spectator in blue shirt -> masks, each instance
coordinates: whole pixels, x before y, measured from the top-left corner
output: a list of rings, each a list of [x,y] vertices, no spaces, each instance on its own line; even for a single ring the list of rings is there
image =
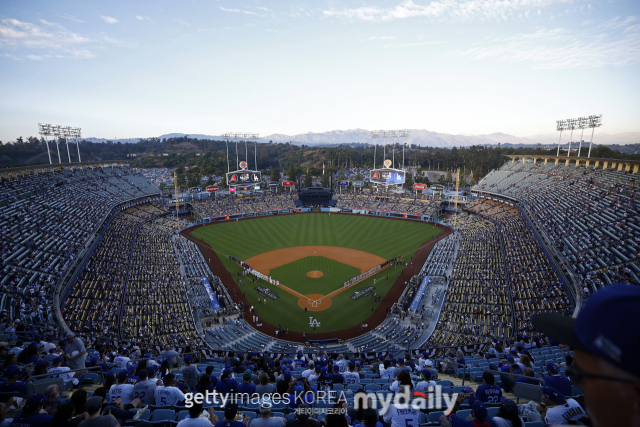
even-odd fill
[[[235,379],[231,377],[232,372],[231,369],[225,369],[222,374],[219,381],[216,385],[216,391],[221,394],[232,394],[237,392],[238,385]]]
[[[494,374],[485,371],[482,376],[483,380],[483,384],[478,387],[475,393],[475,395],[481,402],[486,403],[499,403],[502,396],[502,391],[499,386],[495,384],[495,379]]]
[[[248,369],[243,372],[243,381],[238,387],[238,393],[247,394],[251,397],[256,389],[256,385],[251,381],[252,377],[252,371]]]
[[[333,375],[331,376],[332,382],[332,384],[343,384],[344,382],[344,378],[340,373],[338,365],[334,365],[333,370]]]
[[[46,399],[45,395],[37,393],[31,396],[27,399],[22,412],[12,420],[11,426],[30,427],[36,427],[45,426],[49,424],[53,417],[54,416],[44,413],[40,413],[43,403]]]
[[[568,378],[560,376],[558,367],[554,363],[550,362],[546,366],[548,375],[543,378],[547,386],[551,386],[561,393],[566,396],[572,396],[571,383]]]
[[[20,376],[20,369],[14,365],[10,365],[4,372],[4,375],[7,380],[8,381],[0,386],[0,392],[18,392],[24,395],[27,395],[26,385],[23,381],[17,381]]]

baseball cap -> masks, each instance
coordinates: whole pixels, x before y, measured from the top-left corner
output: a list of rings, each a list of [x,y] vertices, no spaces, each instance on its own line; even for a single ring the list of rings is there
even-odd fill
[[[272,360],[271,359],[268,363],[268,366],[271,368],[273,368],[275,365],[274,361]]]
[[[359,368],[361,367],[361,363],[360,361],[356,361],[355,364],[356,367]]]
[[[243,376],[244,379],[250,379],[252,375],[252,371],[249,369],[248,369],[244,371]]]
[[[75,338],[73,337],[77,336],[72,332],[70,332],[65,335],[65,339]]]
[[[62,362],[62,358],[60,357],[55,357],[52,361],[53,364],[57,364]]]
[[[24,408],[25,411],[30,412],[35,409],[43,403],[46,399],[46,398],[43,394],[39,393],[37,393],[27,398]]]
[[[120,372],[119,372],[117,376],[118,381],[122,381],[127,379],[129,375],[129,372],[125,370],[124,370]]]
[[[226,361],[225,364],[225,368],[229,368],[231,367],[231,363],[230,361]]]
[[[122,355],[126,355],[129,354],[129,350],[127,349],[123,349],[121,353]]]
[[[488,414],[485,406],[482,402],[478,400],[473,403],[472,408],[471,408],[476,418],[480,420],[484,420],[486,419]]]
[[[191,363],[192,361],[192,357],[191,355],[188,355],[184,356],[184,362],[187,363]]]
[[[515,363],[515,361],[513,357],[511,356],[507,356],[506,360],[509,362],[514,363]]]
[[[510,353],[510,354],[515,355],[519,354],[518,353],[517,350],[513,349],[512,349]]]
[[[253,365],[249,365],[247,368],[248,370],[253,371],[255,370],[255,366]]]
[[[308,363],[309,366],[314,366],[314,361],[312,360],[311,359]]]
[[[10,365],[9,367],[5,369],[3,374],[6,378],[11,379],[19,376],[20,374],[20,370],[14,365]]]
[[[433,364],[431,360],[427,360],[425,363],[426,366],[433,366]]]
[[[516,403],[512,400],[502,396],[501,400],[501,404],[504,409],[507,413],[515,415],[516,414],[518,414],[518,407]]]
[[[339,372],[339,368],[336,364],[333,368],[333,372]]]
[[[102,405],[103,398],[99,396],[92,396],[87,400],[86,404],[86,408],[89,409],[94,408],[98,408]]]
[[[230,369],[224,369],[222,373],[224,375],[230,375],[233,371]]]
[[[291,372],[289,371],[284,371],[283,377],[285,381],[287,381],[291,380]]]
[[[490,354],[495,354],[496,352],[495,348],[490,348],[489,351]]]
[[[640,340],[638,335],[640,327],[640,318],[637,314],[637,310],[640,305],[640,287],[636,286],[620,284],[614,284],[597,291],[587,300],[576,319],[554,313],[544,313],[533,316],[532,321],[535,328],[544,333],[550,338],[570,346],[573,349],[590,353],[635,376],[640,376],[640,364],[637,363],[636,356],[640,350]]]
[[[521,354],[525,354],[529,355],[530,354],[529,351],[530,350],[524,349],[521,351]]]
[[[320,373],[324,375],[327,374],[328,371],[326,367],[322,367],[324,368],[321,368]]]
[[[154,375],[157,369],[156,366],[152,365],[147,367],[148,375],[149,376],[150,376]]]
[[[546,367],[548,371],[555,373],[558,373],[559,371],[556,365],[552,362],[548,363],[547,363]]]
[[[148,377],[148,370],[146,369],[142,369],[138,372],[138,376],[143,378]]]
[[[547,386],[543,388],[543,396],[547,398],[555,403],[561,404],[564,403],[565,397],[564,395],[551,386]]]
[[[320,365],[316,365],[314,369],[317,372],[321,372],[321,367]]]
[[[46,359],[38,359],[35,364],[35,366],[44,366],[46,361]]]
[[[18,342],[17,340],[15,346],[18,347],[23,345],[23,341],[22,340],[18,340]]]
[[[423,369],[421,372],[422,376],[422,378],[426,380],[430,380],[431,378],[431,371],[427,369]]]

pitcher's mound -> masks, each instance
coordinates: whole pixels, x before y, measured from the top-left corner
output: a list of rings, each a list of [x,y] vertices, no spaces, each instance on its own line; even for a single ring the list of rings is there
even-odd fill
[[[328,309],[331,305],[331,299],[324,295],[316,294],[311,294],[303,297],[299,299],[298,304],[303,310],[306,307],[308,311],[322,311]]]
[[[323,272],[319,271],[311,271],[307,273],[307,276],[311,278],[319,278],[323,276]]]

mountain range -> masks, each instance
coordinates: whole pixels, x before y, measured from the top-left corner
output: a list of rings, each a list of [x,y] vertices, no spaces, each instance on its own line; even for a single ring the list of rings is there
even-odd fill
[[[403,140],[409,144],[414,144],[422,146],[441,147],[447,148],[476,145],[497,145],[522,146],[542,144],[544,146],[553,146],[558,144],[558,133],[543,134],[526,137],[519,137],[502,133],[495,133],[484,135],[456,135],[434,132],[422,129],[411,129],[408,138],[394,138],[399,143]],[[381,139],[371,139],[371,131],[362,129],[353,129],[349,130],[336,130],[319,133],[312,132],[294,135],[276,134],[259,137],[258,142],[290,142],[297,145],[305,145],[314,146],[358,143],[362,144],[366,143],[371,144],[377,141],[379,144],[392,142],[393,138]],[[640,144],[640,132],[631,132],[615,134],[600,133],[596,131],[593,142],[599,145],[617,145]],[[171,133],[158,136],[159,139],[186,136],[202,139],[224,140],[224,136],[218,135],[188,134],[182,133]],[[136,143],[140,138],[109,139],[103,138],[84,138],[93,142],[119,141],[123,143]],[[568,136],[563,134],[563,144],[568,143]],[[574,142],[580,139],[574,135]],[[588,142],[590,136],[583,138]]]

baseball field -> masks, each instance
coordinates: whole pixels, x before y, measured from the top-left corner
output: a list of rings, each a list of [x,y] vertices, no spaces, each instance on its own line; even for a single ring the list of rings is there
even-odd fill
[[[238,285],[230,294],[242,292],[250,304],[254,306],[258,321],[293,331],[307,334],[332,332],[354,327],[366,322],[384,298],[403,269],[403,265],[390,265],[371,276],[347,288],[343,286],[345,282],[397,256],[410,263],[412,257],[422,244],[442,233],[441,229],[426,223],[365,216],[312,213],[306,214],[275,216],[214,224],[192,230],[190,235],[210,245]],[[252,268],[279,282],[279,286],[251,276],[237,275],[244,270],[231,257],[243,261]],[[254,324],[252,315],[246,319]],[[376,302],[373,291],[378,297]]]

